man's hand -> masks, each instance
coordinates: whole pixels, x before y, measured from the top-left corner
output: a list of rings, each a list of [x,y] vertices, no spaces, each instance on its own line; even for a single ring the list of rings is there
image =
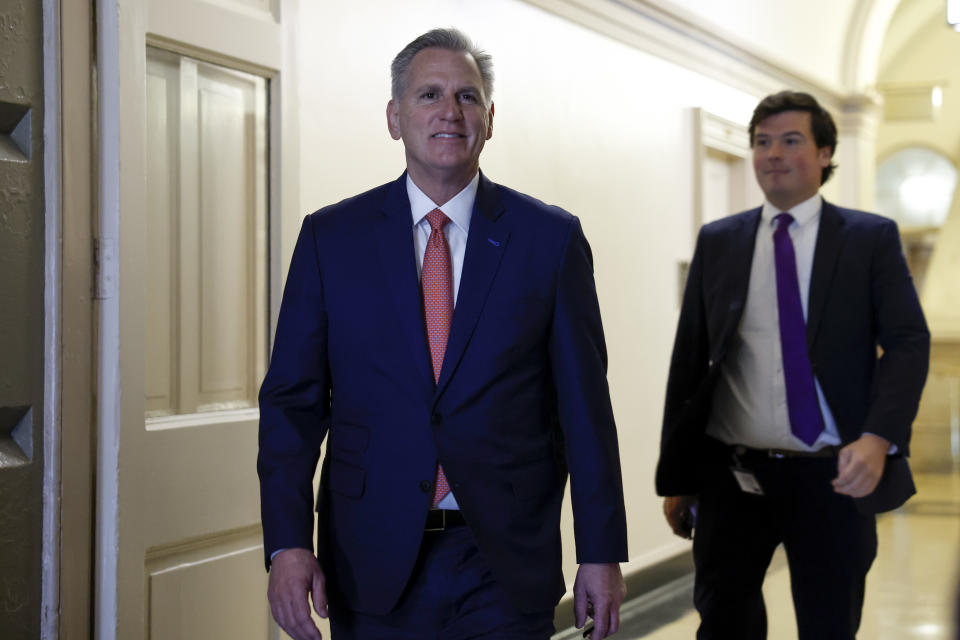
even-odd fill
[[[618,563],[600,564],[585,563],[580,565],[574,585],[574,608],[577,628],[582,628],[586,622],[588,615],[594,619],[594,628],[589,640],[599,640],[617,632],[619,628],[619,613],[620,607],[626,596],[626,586]]]
[[[672,496],[664,498],[663,511],[668,523],[673,531],[676,535],[686,539],[691,539],[694,525],[694,517],[691,509],[696,503],[696,496],[685,495],[687,496]]]
[[[874,434],[865,433],[860,438],[841,449],[838,458],[838,475],[832,482],[835,492],[858,498],[866,496],[872,493],[878,484],[883,472],[887,454],[890,448],[890,442],[883,438]]]
[[[273,616],[282,629],[295,640],[322,640],[321,633],[312,620],[309,607],[308,594],[312,596],[314,607],[320,617],[328,618],[328,605],[325,589],[325,578],[316,558],[311,550],[299,548],[291,548],[277,553],[272,562],[269,575],[268,598]]]

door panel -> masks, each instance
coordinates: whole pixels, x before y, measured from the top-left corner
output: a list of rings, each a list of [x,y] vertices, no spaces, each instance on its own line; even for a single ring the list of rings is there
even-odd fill
[[[262,547],[257,529],[225,539],[215,547],[178,548],[154,554],[147,560],[147,571],[149,602],[149,636],[151,640],[184,640],[190,638],[263,638],[267,634],[269,613],[263,605],[263,594],[266,589],[266,575],[262,570]]]
[[[148,52],[147,112],[148,276],[151,290],[145,340],[148,417],[253,407],[267,356],[267,249],[266,190],[267,163],[266,82],[261,78],[152,48]]]
[[[161,428],[154,422],[146,440],[151,455],[145,457],[139,478],[147,492],[149,508],[143,510],[142,519],[145,545],[148,549],[200,538],[214,539],[259,524],[259,487],[254,469],[257,450],[257,418],[248,412],[223,412],[210,415],[198,414],[186,419],[166,422],[172,426]],[[256,567],[263,572],[262,557]]]
[[[146,332],[145,358],[149,364],[146,370],[146,408],[149,416],[173,414],[176,403],[173,374],[178,362],[174,348],[177,343],[175,316],[176,282],[175,258],[173,247],[175,230],[173,223],[176,184],[174,174],[179,113],[175,106],[178,95],[177,87],[170,84],[176,80],[176,69],[174,65],[156,61],[149,66],[146,87],[147,91],[146,146],[150,151],[147,155],[147,231],[149,239],[147,260],[150,267],[146,274],[148,290],[152,293],[147,297]]]

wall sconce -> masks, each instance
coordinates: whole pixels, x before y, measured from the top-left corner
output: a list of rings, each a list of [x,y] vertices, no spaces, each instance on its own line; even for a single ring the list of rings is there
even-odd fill
[[[947,21],[955,30],[960,31],[960,0],[947,0]]]

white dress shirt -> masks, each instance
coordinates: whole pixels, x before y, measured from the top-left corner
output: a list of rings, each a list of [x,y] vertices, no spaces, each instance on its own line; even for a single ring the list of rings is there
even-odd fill
[[[772,236],[776,226],[773,218],[783,212],[765,201],[756,237],[745,308],[736,335],[722,364],[718,382],[714,390],[711,414],[707,428],[707,434],[728,444],[738,444],[753,448],[810,451],[841,443],[835,420],[824,396],[819,380],[814,380],[825,429],[811,447],[792,434],[789,420],[780,340],[773,241]],[[801,301],[805,322],[807,317],[811,273],[823,199],[818,194],[788,210],[795,220],[787,228],[794,246]]]
[[[416,260],[418,276],[421,272],[426,248],[431,231],[431,227],[425,216],[437,207],[452,221],[444,227],[444,233],[450,253],[454,306],[457,300],[469,228],[479,183],[479,171],[463,190],[442,206],[438,206],[416,185],[408,173],[406,183],[412,216]],[[452,490],[436,506],[441,509],[460,509]]]

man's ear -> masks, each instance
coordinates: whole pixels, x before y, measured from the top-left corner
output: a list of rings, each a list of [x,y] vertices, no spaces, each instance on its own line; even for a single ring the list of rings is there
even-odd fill
[[[833,147],[827,146],[818,148],[818,163],[822,168],[826,168],[831,164],[832,158],[834,151]]]
[[[387,103],[386,113],[388,128],[391,137],[395,140],[399,140],[402,134],[399,122],[399,108],[395,101],[392,99]]]
[[[486,140],[489,140],[492,136],[493,127],[494,111],[494,104],[492,101],[489,108],[488,132],[487,130]]]

